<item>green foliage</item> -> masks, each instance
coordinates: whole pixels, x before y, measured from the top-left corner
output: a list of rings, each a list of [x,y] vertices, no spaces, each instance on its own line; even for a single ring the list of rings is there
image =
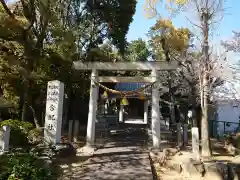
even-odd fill
[[[29,144],[28,137],[28,133],[32,131],[29,131],[33,129],[33,125],[30,123],[22,121],[16,120],[6,120],[1,122],[0,123],[0,127],[5,126],[9,126],[11,130],[10,133],[10,144],[12,147],[23,146]]]
[[[28,133],[28,141],[32,144],[37,144],[42,142],[43,138],[43,134],[44,130],[43,132],[44,129],[34,128],[35,129],[31,129]]]
[[[179,54],[187,50],[189,46],[191,35],[189,29],[185,28],[177,28],[173,25],[171,20],[167,20],[162,19],[158,20],[157,20],[156,24],[154,24],[149,32],[150,39],[149,43],[151,48],[153,49],[153,53],[160,59],[164,59],[163,58],[167,59],[166,54],[167,53],[172,54],[170,55],[176,56],[176,54]]]
[[[122,53],[124,52],[126,44],[126,38],[125,38],[129,28],[129,24],[133,21],[132,17],[135,12],[135,8],[137,1],[135,0],[122,0],[117,2],[120,4],[116,7],[117,10],[114,16],[112,24],[113,24],[113,28],[110,33],[111,36],[113,40],[113,43],[119,48]],[[114,10],[113,11],[114,13]],[[119,28],[120,27],[122,28]]]
[[[123,53],[125,49],[126,43],[126,35],[128,31],[129,27],[129,24],[132,22],[133,18],[132,18],[134,13],[136,9],[135,9],[137,1],[135,0],[123,0],[119,1],[117,0],[113,0],[105,1],[101,0],[99,1],[88,1],[87,4],[91,12],[91,19],[97,20],[96,22],[95,20],[96,26],[97,27],[99,27],[99,25],[103,27],[102,29],[107,29],[108,33],[104,33],[103,36],[104,38],[104,34],[107,38],[112,39],[113,44],[119,49],[121,53]],[[104,27],[103,25],[108,25]],[[99,41],[99,38],[95,38],[98,39]]]
[[[87,93],[86,87],[89,83],[84,73],[76,72],[72,67],[72,61],[77,60],[89,61],[103,59],[109,61],[110,57],[115,57],[119,55],[106,56],[105,50],[101,50],[97,49],[97,53],[93,52],[106,38],[123,53],[126,45],[126,35],[134,13],[135,13],[136,0],[129,0],[91,1],[85,0],[81,1],[75,0],[70,0],[62,1],[58,0],[54,1],[38,0],[34,1],[30,0],[18,1],[9,7],[10,11],[6,11],[2,5],[6,1],[1,1],[0,14],[0,84],[3,95],[7,100],[16,105],[18,116],[25,120],[30,117],[41,114],[46,96],[46,87],[47,81],[57,79],[63,82],[66,86],[67,95],[75,93],[81,96]],[[39,122],[40,117],[35,117]]]
[[[46,180],[55,179],[54,176],[55,176],[54,169],[52,168],[47,168],[44,166],[44,162],[38,159],[38,157],[32,154],[26,153],[13,153],[9,154],[3,155],[0,158],[0,180],[17,180],[15,179],[22,180]]]
[[[150,56],[150,52],[145,41],[141,39],[137,39],[139,40],[135,40],[129,43],[129,44],[126,51],[126,59],[129,61],[147,61],[149,56]]]
[[[93,48],[88,52],[88,57],[87,57],[89,61],[107,62],[110,62],[121,61],[121,56],[119,52],[116,48],[112,47],[114,46],[108,42],[106,42],[99,47]]]
[[[1,121],[0,123],[0,127],[4,126],[8,126],[12,129],[10,130],[15,129],[21,129],[22,132],[27,134],[32,128],[33,130],[33,125],[31,123],[18,120],[14,120],[10,119],[9,120]]]

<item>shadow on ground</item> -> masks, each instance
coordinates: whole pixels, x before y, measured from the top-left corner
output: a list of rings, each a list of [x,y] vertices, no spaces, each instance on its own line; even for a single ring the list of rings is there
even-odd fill
[[[88,160],[83,164],[83,169],[84,171],[76,173],[72,178],[78,178],[84,180],[96,179],[97,180],[106,180],[110,179],[114,180],[137,179],[152,179],[152,174],[148,154],[140,151],[134,148],[123,148],[120,147],[116,148],[111,148],[98,150],[94,156]]]
[[[98,148],[94,155],[87,160],[81,159],[77,159],[78,157],[70,164],[66,164],[64,176],[59,179],[66,180],[64,179],[98,180],[149,180],[153,179],[153,177],[149,159],[149,156],[147,152],[145,152],[143,147],[146,147],[148,140],[148,135],[145,128],[129,126],[127,127],[123,127],[116,129],[110,134],[108,136],[103,147]]]
[[[147,147],[149,139],[148,134],[145,128],[141,127],[142,126],[138,127],[137,125],[133,125],[125,127],[123,126],[117,129],[111,129],[111,130],[105,141],[104,148],[121,147],[135,146],[140,147]]]

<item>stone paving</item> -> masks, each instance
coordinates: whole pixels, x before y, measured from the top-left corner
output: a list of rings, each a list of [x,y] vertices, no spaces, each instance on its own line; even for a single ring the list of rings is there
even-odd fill
[[[114,135],[112,135],[104,147],[95,151],[94,155],[82,164],[81,166],[77,165],[73,169],[68,175],[69,176],[60,179],[68,180],[66,179],[97,180],[152,180],[153,178],[148,152],[144,150],[144,144],[146,141],[146,134],[142,130],[139,129],[135,130],[131,130],[123,131]]]
[[[84,163],[82,167],[86,167],[84,171],[78,178],[85,180],[142,180],[149,180],[153,179],[148,153],[139,151],[139,147],[109,147],[111,148],[106,148],[98,150],[94,155],[94,156]]]

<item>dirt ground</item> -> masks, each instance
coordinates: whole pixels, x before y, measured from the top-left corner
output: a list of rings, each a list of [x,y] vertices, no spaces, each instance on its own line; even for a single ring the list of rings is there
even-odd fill
[[[120,180],[130,179],[149,180],[153,178],[148,152],[141,146],[144,144],[147,134],[143,133],[142,129],[137,128],[132,130],[126,129],[129,131],[119,131],[119,133],[111,135],[111,137],[105,142],[100,142],[99,139],[95,141],[97,145],[104,144],[104,146],[97,146],[93,154],[89,153],[92,149],[87,149],[86,146],[81,149],[81,146],[86,144],[84,138],[77,142],[77,146],[79,151],[76,157],[63,159],[58,159],[57,165],[61,168],[62,175],[59,180],[71,180],[75,179],[92,180],[92,179],[101,180],[113,179]],[[63,138],[64,142],[68,142],[66,138]]]
[[[223,143],[213,139],[211,140],[212,148],[212,157],[207,159],[204,159],[204,161],[219,161],[227,163],[240,164],[240,156],[234,157],[232,155],[228,154],[224,147]],[[59,164],[61,168],[64,173],[64,177],[61,178],[63,179],[72,176],[74,172],[82,172],[87,171],[84,166],[83,164],[90,158],[88,157],[79,157],[72,159],[70,158],[62,160]],[[191,178],[186,178],[183,174],[179,174],[179,173],[166,167],[160,167],[158,163],[154,162],[153,163],[155,168],[155,172],[158,177],[159,180],[187,180]],[[184,161],[184,158],[188,158],[192,155],[191,150],[191,146],[188,146],[186,149],[181,151],[183,155],[179,156],[175,156],[172,160],[178,162]],[[85,140],[82,136],[82,138],[80,138],[77,144],[79,149],[80,148],[85,145]]]
[[[227,152],[224,148],[224,147],[223,143],[218,141],[214,139],[211,140],[212,148],[212,156],[211,158],[203,159],[203,161],[210,161],[208,162],[220,161],[224,163],[240,164],[240,156],[236,156],[234,157],[228,153]],[[162,167],[157,163],[155,161],[154,165],[156,172],[157,175],[159,180],[187,180],[192,178],[188,178],[182,174],[179,173],[171,169],[166,167]],[[192,156],[191,150],[191,146],[188,146],[186,149],[181,151],[182,155],[180,156],[175,156],[170,160],[172,161],[179,162],[183,162],[185,158],[186,159],[190,159],[188,158]]]

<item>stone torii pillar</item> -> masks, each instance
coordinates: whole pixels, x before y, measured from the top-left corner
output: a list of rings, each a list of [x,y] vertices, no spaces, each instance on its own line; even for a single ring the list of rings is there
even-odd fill
[[[98,81],[98,73],[96,69],[92,69],[91,78],[90,96],[89,99],[89,107],[88,120],[87,127],[86,144],[87,146],[92,147],[94,146],[95,138],[95,124],[96,120],[97,108],[98,92],[99,87],[94,83],[97,81]]]
[[[160,133],[160,109],[159,104],[160,96],[158,86],[158,84],[154,84],[154,86],[152,88],[152,110],[151,114],[152,118],[152,134],[153,148],[159,149],[161,144]],[[154,82],[157,82],[158,78],[157,76],[158,76],[157,70],[153,69],[151,75]]]

